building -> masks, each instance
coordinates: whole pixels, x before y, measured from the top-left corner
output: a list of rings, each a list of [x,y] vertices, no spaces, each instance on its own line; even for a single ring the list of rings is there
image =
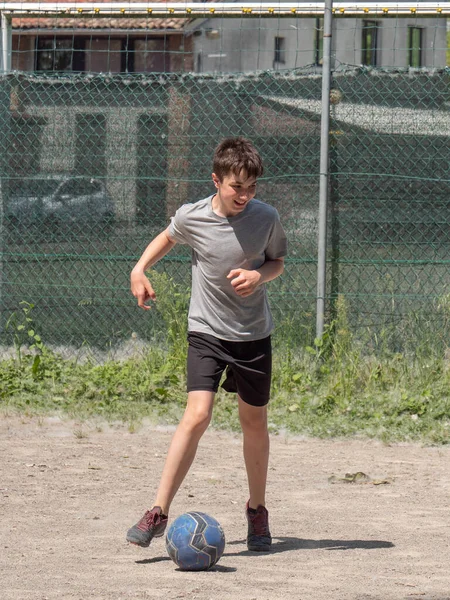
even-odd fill
[[[183,32],[186,20],[182,18],[152,18],[151,16],[130,18],[103,18],[100,14],[88,17],[50,17],[40,16],[26,17],[20,16],[12,19],[12,70],[46,72],[52,71],[65,72],[116,73],[177,72],[192,71],[192,56],[189,45],[191,37],[186,37]],[[23,0],[24,5],[31,0]],[[100,4],[106,0],[99,0]]]
[[[194,67],[196,72],[242,72],[290,69],[312,65],[320,66],[322,61],[323,37],[323,18],[257,18],[245,16],[240,18],[196,20],[186,25],[186,30],[194,33],[193,43]],[[386,18],[381,14],[366,19],[341,17],[333,19],[332,56],[335,67],[346,65],[381,67],[441,68],[446,66],[447,39],[446,34],[446,18]]]
[[[231,18],[152,18],[151,14],[144,17],[105,18],[98,14],[83,18],[74,16],[51,18],[40,16],[12,18],[12,68],[21,71],[64,71],[99,73],[197,72],[242,72],[289,69],[312,65],[321,66],[323,42],[323,18],[260,18],[247,15]],[[376,67],[442,68],[446,66],[447,34],[445,17],[390,18],[381,13],[368,13],[368,19],[339,17],[333,20],[332,52],[335,66],[346,65],[364,65]]]
[[[320,71],[323,43],[323,20],[319,18],[251,18],[247,17],[198,19],[137,17],[107,18],[96,15],[84,18],[17,17],[13,19],[12,68],[20,72],[45,73],[89,72],[95,77],[88,81],[83,78],[22,76],[19,72],[11,88],[9,122],[11,145],[8,152],[11,175],[20,177],[42,172],[87,175],[106,179],[118,218],[128,222],[154,222],[157,214],[161,223],[165,222],[166,214],[188,198],[190,163],[185,157],[193,155],[192,131],[197,135],[197,144],[205,146],[199,154],[201,162],[210,140],[228,134],[230,122],[241,132],[253,121],[253,110],[274,110],[277,115],[284,95],[274,100],[269,92],[258,92],[258,102],[250,102],[251,94],[240,96],[238,87],[233,83],[226,89],[226,81],[200,81],[207,78],[195,78],[190,88],[170,77],[157,79],[154,74],[137,81],[106,77],[111,73],[247,72],[290,69],[313,64]],[[385,19],[381,17],[366,19],[335,18],[333,34],[333,57],[336,68],[345,64],[383,67],[443,67],[446,61],[446,18]]]

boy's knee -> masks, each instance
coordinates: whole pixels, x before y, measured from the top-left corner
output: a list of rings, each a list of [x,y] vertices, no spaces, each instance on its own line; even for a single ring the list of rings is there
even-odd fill
[[[211,420],[212,412],[209,410],[202,407],[191,406],[186,409],[185,417],[184,420],[186,425],[193,430],[201,431],[206,430]]]
[[[241,426],[244,431],[254,432],[256,433],[265,432],[267,429],[267,414],[264,410],[260,412],[257,412],[251,415],[240,415]]]

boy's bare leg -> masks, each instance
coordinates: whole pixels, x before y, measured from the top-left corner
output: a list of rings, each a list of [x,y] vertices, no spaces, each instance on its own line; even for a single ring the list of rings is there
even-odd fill
[[[207,391],[196,391],[188,393],[187,407],[172,439],[161,478],[154,505],[161,507],[162,513],[167,515],[173,499],[189,470],[195,457],[199,441],[209,424],[211,419],[215,393]]]
[[[239,414],[243,435],[243,449],[248,481],[250,497],[249,502],[249,507],[255,509],[260,505],[265,507],[265,497],[270,446],[267,422],[267,406],[257,407],[247,404],[238,396],[239,408]]]
[[[261,407],[256,407],[246,404],[239,396],[239,412],[243,435],[243,441],[244,457],[247,473],[250,496],[246,509],[246,516],[248,524],[247,541],[247,547],[249,551],[264,552],[270,551],[272,540],[269,527],[268,512],[265,506],[265,496],[269,455],[269,437],[267,423],[267,406]]]

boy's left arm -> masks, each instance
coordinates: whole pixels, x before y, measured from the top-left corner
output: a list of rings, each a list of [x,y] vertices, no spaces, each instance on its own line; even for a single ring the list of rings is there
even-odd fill
[[[259,268],[255,270],[248,270],[240,268],[231,270],[227,277],[231,282],[231,284],[235,291],[239,296],[244,297],[251,295],[259,285],[271,281],[283,273],[284,269],[284,257],[276,259],[268,260]]]

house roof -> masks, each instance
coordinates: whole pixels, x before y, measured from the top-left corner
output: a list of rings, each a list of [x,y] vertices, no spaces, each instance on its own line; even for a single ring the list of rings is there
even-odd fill
[[[101,13],[77,18],[61,16],[51,18],[43,16],[17,16],[12,19],[12,29],[21,31],[32,30],[91,30],[105,31],[118,30],[142,30],[179,31],[184,29],[187,23],[191,22],[195,19],[178,17],[174,18],[152,18],[150,14],[144,17],[138,15],[134,18],[124,17],[119,18],[111,17],[102,17]],[[410,5],[410,0],[397,0],[396,6]],[[40,5],[55,4],[55,0],[38,0]],[[421,0],[422,4],[435,5],[435,0]],[[125,0],[124,5],[140,2],[142,0]],[[36,0],[21,0],[21,4],[36,3]],[[96,4],[106,3],[111,4],[110,0],[95,0]],[[368,5],[379,3],[379,0],[365,0]],[[76,0],[77,7],[89,0]],[[151,0],[165,5],[166,0]],[[201,3],[205,0],[193,0],[192,1]],[[283,0],[278,0],[279,5],[283,5]]]
[[[126,18],[107,18],[95,15],[87,17],[76,18],[66,17],[54,17],[52,18],[31,16],[33,17],[13,17],[12,22],[12,29],[17,30],[45,29],[85,30],[182,30],[188,19],[182,18],[151,18],[151,16],[146,17]],[[22,5],[37,1],[35,0],[21,0]],[[54,0],[40,0],[41,5],[51,1],[54,5]],[[106,2],[110,4],[110,0],[95,0],[99,4]],[[128,5],[139,0],[127,0]],[[151,1],[165,3],[166,0],[153,0]],[[84,0],[78,0],[76,4],[82,4]]]

